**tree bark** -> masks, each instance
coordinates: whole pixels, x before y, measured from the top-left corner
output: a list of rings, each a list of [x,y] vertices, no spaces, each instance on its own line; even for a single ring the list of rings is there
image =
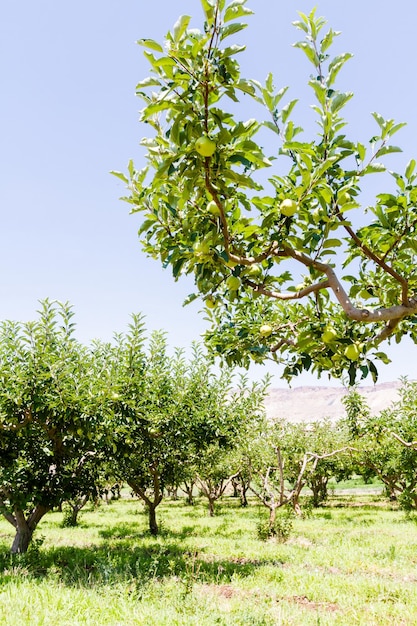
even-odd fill
[[[27,551],[37,525],[42,518],[49,510],[49,508],[38,504],[32,511],[27,520],[26,519],[23,511],[16,508],[14,512],[16,533],[11,549],[12,554],[28,552]]]
[[[149,531],[154,536],[158,535],[159,530],[156,518],[156,509],[162,500],[163,496],[160,486],[159,476],[156,471],[153,474],[153,501],[146,493],[146,489],[142,488],[138,483],[133,480],[128,480],[127,482],[135,494],[141,498],[145,503],[148,509]]]
[[[156,536],[158,535],[159,529],[156,518],[156,506],[158,506],[151,503],[147,503],[149,520],[149,528],[151,535]]]
[[[270,530],[274,529],[276,518],[276,509],[277,507],[274,503],[273,505],[269,507],[269,528]]]
[[[212,498],[208,496],[209,508],[209,515],[210,517],[214,517],[215,515],[214,505],[216,498]]]

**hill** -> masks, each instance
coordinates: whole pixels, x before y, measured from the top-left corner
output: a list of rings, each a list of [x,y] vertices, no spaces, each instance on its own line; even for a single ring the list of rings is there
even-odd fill
[[[335,420],[344,416],[344,406],[341,401],[347,390],[343,387],[323,387],[305,386],[297,388],[271,388],[265,403],[265,407],[268,418],[284,418],[296,422],[309,421],[316,421],[328,417]],[[401,382],[390,382],[357,388],[364,396],[370,408],[372,414],[376,414],[386,408],[399,399],[398,391],[401,386]]]

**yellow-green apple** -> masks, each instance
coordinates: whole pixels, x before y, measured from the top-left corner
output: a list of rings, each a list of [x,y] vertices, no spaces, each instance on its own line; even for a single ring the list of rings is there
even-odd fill
[[[292,199],[288,198],[286,198],[281,202],[280,207],[280,212],[285,216],[289,217],[293,216],[296,212],[298,207],[297,202]]]
[[[264,324],[260,327],[259,331],[261,336],[263,337],[267,337],[271,335],[272,333],[272,327],[268,324]]]
[[[330,328],[326,328],[322,335],[322,339],[324,343],[330,343],[333,341],[337,338],[337,334],[335,330],[333,328],[329,327]]]
[[[356,361],[359,357],[360,353],[359,346],[353,343],[347,346],[344,352],[344,354],[348,359],[352,361]]]
[[[211,157],[214,153],[216,149],[216,143],[206,135],[203,135],[197,139],[195,143],[195,150],[201,155],[205,157]]]

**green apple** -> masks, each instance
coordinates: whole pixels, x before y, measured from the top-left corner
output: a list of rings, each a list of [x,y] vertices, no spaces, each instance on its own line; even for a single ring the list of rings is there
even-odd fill
[[[346,204],[352,200],[350,194],[347,192],[342,192],[338,197],[338,202],[342,207],[345,203]]]
[[[324,331],[322,335],[322,339],[324,343],[330,343],[336,339],[337,338],[337,334],[335,330],[334,329],[329,327]]]
[[[214,200],[211,200],[207,205],[207,209],[209,213],[210,213],[214,216],[219,216],[220,214],[220,210],[217,204]]]
[[[245,269],[245,274],[250,277],[253,278],[260,277],[262,274],[262,266],[258,264],[254,264],[249,266]]]
[[[236,276],[231,276],[227,277],[226,284],[229,290],[233,291],[237,291],[239,288],[241,283],[240,279]]]
[[[217,303],[216,299],[212,296],[208,296],[205,300],[205,303],[208,309],[213,309],[216,307]]]
[[[359,347],[355,344],[351,344],[345,348],[344,354],[349,360],[354,361],[358,360],[360,353]]]
[[[195,150],[202,156],[207,157],[211,157],[214,153],[216,149],[216,143],[212,140],[206,135],[203,135],[196,140],[195,145]]]
[[[197,257],[202,257],[206,256],[210,254],[210,247],[208,243],[204,241],[197,241],[193,248],[194,252]]]
[[[280,207],[280,212],[284,215],[288,217],[289,217],[293,216],[296,212],[298,207],[297,203],[293,200],[289,198],[286,198],[281,202]]]
[[[262,337],[267,337],[271,335],[272,333],[272,327],[268,324],[263,324],[260,328],[259,332]]]

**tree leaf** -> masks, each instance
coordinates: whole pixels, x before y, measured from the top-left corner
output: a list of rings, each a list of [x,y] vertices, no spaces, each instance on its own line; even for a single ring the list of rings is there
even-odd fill
[[[136,43],[142,46],[153,50],[159,52],[163,53],[163,49],[161,45],[152,39],[139,39]]]
[[[187,15],[181,15],[178,19],[173,28],[173,32],[174,40],[177,44],[181,40],[188,27],[191,17]]]

